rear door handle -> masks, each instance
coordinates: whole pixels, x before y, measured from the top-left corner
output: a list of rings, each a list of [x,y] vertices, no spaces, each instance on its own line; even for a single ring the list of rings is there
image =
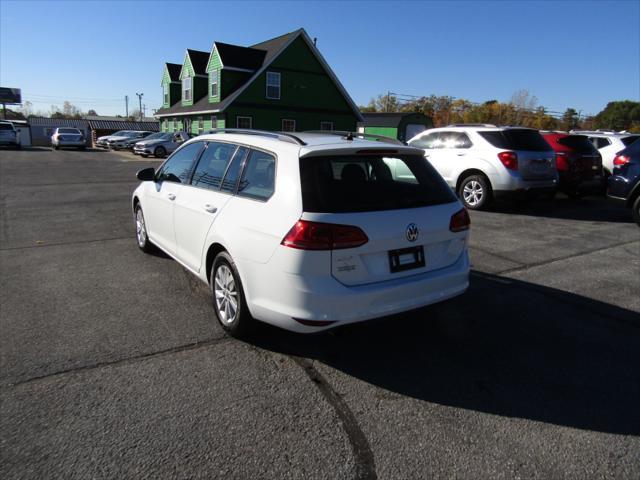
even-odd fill
[[[172,193],[168,193],[167,195],[168,199],[172,201],[175,200],[176,196],[176,195]]]
[[[217,207],[215,207],[209,204],[205,204],[204,207],[205,210],[210,213],[214,213],[217,212]]]

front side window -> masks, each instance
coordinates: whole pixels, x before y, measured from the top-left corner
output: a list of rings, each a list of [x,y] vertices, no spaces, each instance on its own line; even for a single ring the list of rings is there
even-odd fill
[[[224,175],[233,156],[237,149],[236,145],[221,143],[209,143],[206,149],[203,153],[195,170],[192,181],[192,185],[203,188],[218,190],[222,182]]]
[[[204,142],[194,142],[179,149],[167,160],[159,171],[156,177],[157,181],[164,181],[178,183],[187,183],[189,179],[190,174],[193,164],[203,147]]]
[[[321,123],[320,121],[320,130],[323,131],[331,131],[334,129],[333,122],[326,121],[322,121]]]
[[[192,94],[191,77],[185,77],[183,80],[183,100],[188,101],[192,100]]]
[[[276,161],[274,155],[259,151],[252,151],[248,159],[238,187],[238,195],[240,196],[252,198],[260,200],[266,200],[270,198],[274,191]]]
[[[440,148],[449,149],[462,149],[471,148],[472,144],[470,140],[466,134],[462,132],[440,132],[439,141],[441,144]]]
[[[281,89],[281,77],[280,73],[274,72],[266,72],[266,99],[280,99]]]
[[[214,97],[218,96],[218,71],[219,70],[215,69],[210,72],[210,96]]]
[[[244,129],[251,129],[252,127],[252,117],[238,116],[237,119],[237,128]]]
[[[296,127],[296,123],[295,120],[291,119],[283,119],[282,121],[281,130],[284,132],[295,132]]]

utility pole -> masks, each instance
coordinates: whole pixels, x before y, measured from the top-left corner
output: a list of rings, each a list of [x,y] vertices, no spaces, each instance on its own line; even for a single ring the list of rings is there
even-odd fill
[[[142,119],[146,118],[146,104],[143,104],[143,108],[142,113],[143,111],[142,118]]]
[[[139,99],[139,105],[140,121],[142,121],[142,98],[144,94],[142,93],[136,93]]]
[[[126,113],[125,117],[128,117],[128,95],[125,95],[125,109]]]

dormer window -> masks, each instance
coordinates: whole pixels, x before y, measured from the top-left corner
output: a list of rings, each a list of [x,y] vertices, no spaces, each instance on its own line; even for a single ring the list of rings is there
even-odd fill
[[[281,77],[280,73],[276,72],[266,72],[266,98],[279,100],[281,92]]]
[[[215,69],[210,72],[210,97],[214,97],[218,96],[219,91],[218,86],[218,71],[219,70]]]
[[[192,81],[191,77],[185,77],[183,80],[183,100],[188,101],[192,100]]]
[[[163,86],[163,101],[165,105],[168,105],[170,100],[169,99],[169,86],[166,82]]]

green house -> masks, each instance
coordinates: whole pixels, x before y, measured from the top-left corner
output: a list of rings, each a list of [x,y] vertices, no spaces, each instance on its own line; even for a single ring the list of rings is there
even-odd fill
[[[214,42],[210,53],[187,49],[182,65],[165,63],[162,79],[163,105],[154,115],[160,119],[160,130],[169,132],[184,130],[197,134],[213,128],[238,128],[277,131],[332,130],[355,131],[358,122],[362,122],[362,116],[351,98],[305,31],[299,30],[247,47]]]

